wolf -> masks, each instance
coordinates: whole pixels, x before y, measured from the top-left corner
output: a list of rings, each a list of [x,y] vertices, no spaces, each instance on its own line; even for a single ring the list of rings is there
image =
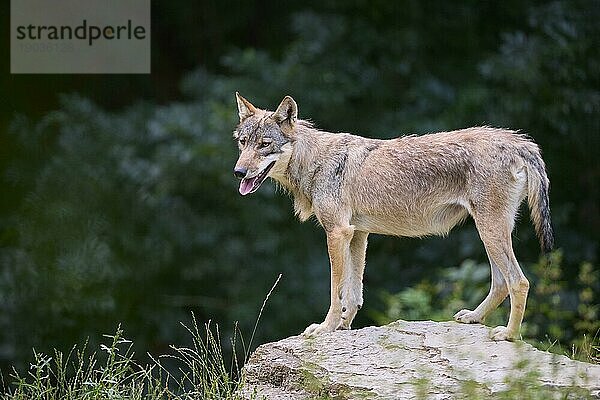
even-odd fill
[[[507,325],[495,327],[490,333],[492,340],[518,340],[530,284],[518,264],[512,248],[511,235],[520,204],[527,198],[531,216],[543,253],[552,250],[553,240],[548,193],[549,182],[539,148],[528,136],[506,129],[479,127],[415,136],[405,136],[388,140],[372,139],[346,133],[332,133],[316,129],[312,123],[298,118],[298,105],[292,97],[285,96],[275,111],[261,110],[236,92],[239,121],[233,135],[239,147],[239,155],[233,174],[240,179],[239,193],[244,196],[256,191],[267,178],[273,179],[291,194],[296,214],[302,222],[314,215],[325,231],[331,271],[330,306],[323,323],[308,326],[302,335],[310,336],[341,329],[349,329],[356,314],[363,304],[363,277],[368,237],[370,233],[395,236],[420,237],[431,235],[447,235],[452,228],[471,215],[486,250],[491,270],[491,286],[488,296],[473,310],[460,310],[453,316],[456,321],[464,323],[481,323],[506,297],[510,296],[510,312]]]

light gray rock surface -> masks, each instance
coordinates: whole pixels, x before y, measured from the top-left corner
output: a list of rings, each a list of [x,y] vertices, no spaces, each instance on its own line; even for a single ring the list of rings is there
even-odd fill
[[[517,399],[519,390],[545,390],[550,398],[558,398],[568,392],[570,398],[600,398],[600,366],[581,362],[538,350],[523,342],[494,342],[489,339],[489,328],[481,325],[467,325],[450,322],[441,323],[428,321],[412,322],[398,321],[385,326],[330,333],[311,338],[296,336],[260,346],[254,353],[244,368],[246,383],[243,395],[247,399],[264,397],[270,400],[289,399],[438,399],[495,397],[502,392],[513,390]]]

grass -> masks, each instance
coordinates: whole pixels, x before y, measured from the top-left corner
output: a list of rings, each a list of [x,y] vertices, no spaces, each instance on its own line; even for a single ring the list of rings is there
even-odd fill
[[[100,345],[99,351],[88,354],[87,343],[79,348],[75,347],[66,355],[56,350],[52,356],[34,352],[34,359],[27,373],[23,375],[13,368],[10,378],[10,385],[4,389],[0,398],[8,400],[55,399],[91,400],[102,399],[130,399],[134,400],[171,399],[237,399],[236,394],[242,383],[239,373],[240,367],[235,356],[229,369],[225,366],[218,328],[206,323],[202,332],[194,318],[191,327],[185,326],[192,336],[192,347],[171,347],[173,353],[152,359],[152,363],[142,365],[135,361],[132,342],[124,337],[120,326],[114,335],[104,335],[108,343]],[[170,369],[165,368],[165,363],[169,363]],[[176,375],[170,371],[177,371]]]
[[[593,364],[600,364],[600,329],[592,336],[585,334],[580,339],[568,346],[563,345],[559,340],[552,340],[548,338],[546,341],[528,340],[529,343],[540,350],[566,356],[574,360],[581,361]]]
[[[99,349],[89,354],[87,343],[79,347],[75,346],[66,354],[56,350],[50,355],[34,352],[33,360],[27,373],[23,374],[13,368],[8,386],[2,376],[1,400],[94,400],[98,399],[117,400],[125,399],[138,400],[172,399],[231,400],[238,399],[243,382],[240,363],[237,356],[237,347],[242,344],[245,361],[248,359],[258,324],[268,300],[281,278],[281,273],[267,295],[260,309],[248,346],[244,343],[236,324],[231,342],[232,348],[231,366],[225,365],[218,326],[212,327],[210,322],[206,323],[201,331],[193,314],[191,326],[182,325],[192,337],[192,347],[169,346],[173,353],[156,358],[150,355],[151,363],[143,365],[135,361],[132,341],[126,339],[120,326],[114,335],[105,335],[107,343],[101,344]]]

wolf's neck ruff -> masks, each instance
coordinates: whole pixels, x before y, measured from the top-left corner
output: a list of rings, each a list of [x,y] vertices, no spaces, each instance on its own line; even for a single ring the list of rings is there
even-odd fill
[[[313,214],[312,198],[315,184],[314,178],[318,176],[326,157],[319,148],[314,146],[316,140],[318,140],[317,135],[325,136],[331,134],[319,131],[307,125],[305,126],[300,125],[292,145],[286,167],[283,174],[273,175],[272,177],[291,193],[294,201],[294,209],[295,213],[301,221],[305,221],[310,218]]]

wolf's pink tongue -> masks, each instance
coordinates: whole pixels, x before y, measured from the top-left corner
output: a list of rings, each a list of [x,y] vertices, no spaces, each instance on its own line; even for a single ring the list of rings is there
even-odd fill
[[[252,189],[255,181],[256,181],[257,177],[253,177],[255,178],[247,179],[245,178],[241,180],[239,188],[239,193],[242,195],[246,195],[251,192]]]

